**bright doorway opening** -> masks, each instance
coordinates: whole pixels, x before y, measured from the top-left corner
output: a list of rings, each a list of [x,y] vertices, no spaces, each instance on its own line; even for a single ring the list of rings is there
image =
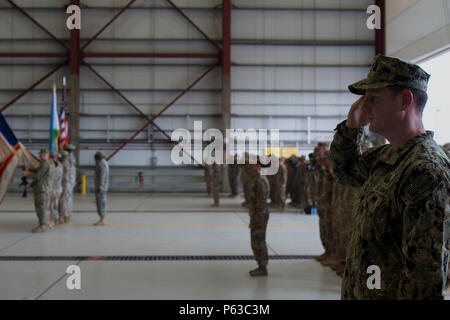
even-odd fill
[[[434,140],[440,145],[450,142],[450,86],[449,82],[450,66],[450,50],[445,53],[424,62],[419,65],[431,75],[428,88],[428,94],[429,98],[426,106],[424,110],[423,119],[424,126],[426,130],[434,131]]]

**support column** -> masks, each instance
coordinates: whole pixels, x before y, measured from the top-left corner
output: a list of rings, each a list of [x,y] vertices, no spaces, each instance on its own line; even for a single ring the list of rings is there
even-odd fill
[[[74,154],[77,164],[79,164],[79,114],[80,110],[79,105],[80,100],[79,81],[79,49],[80,45],[79,40],[79,30],[74,29],[70,31],[70,102],[70,108],[69,110],[70,114],[68,118],[69,126],[69,143],[73,144],[76,148],[75,154]],[[80,0],[71,0],[71,5],[75,5],[80,6]]]
[[[385,0],[376,0],[375,3],[380,9],[381,13],[381,29],[375,29],[375,55],[380,54],[386,55],[386,19]],[[384,137],[380,135],[374,133],[376,145],[382,145],[386,143],[386,141]]]
[[[223,0],[222,17],[222,89],[222,130],[224,138],[226,138],[226,129],[229,129],[231,125],[231,115],[230,117],[231,109],[231,82],[230,78],[231,64],[231,13],[231,0]],[[223,177],[223,192],[230,192],[230,185],[228,177],[228,167],[224,164]],[[225,140],[224,147],[225,147],[224,154],[225,161],[230,157],[226,150],[226,143],[229,142]]]

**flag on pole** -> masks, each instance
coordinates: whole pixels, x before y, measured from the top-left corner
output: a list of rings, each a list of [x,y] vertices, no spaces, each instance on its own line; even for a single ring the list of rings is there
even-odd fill
[[[29,154],[25,148],[15,136],[1,113],[0,114],[0,205],[2,202],[8,189],[9,185],[13,178],[16,168],[23,160],[24,155],[32,166],[38,166],[38,161]]]
[[[66,116],[64,101],[65,96],[66,84],[66,80],[64,76],[63,81],[63,85],[62,98],[60,114],[60,131],[59,144],[60,150],[63,150],[64,148],[68,143],[68,126]]]
[[[58,115],[57,108],[56,83],[53,83],[53,90],[52,103],[51,110],[50,131],[50,150],[53,151],[58,151],[58,141],[60,130]]]

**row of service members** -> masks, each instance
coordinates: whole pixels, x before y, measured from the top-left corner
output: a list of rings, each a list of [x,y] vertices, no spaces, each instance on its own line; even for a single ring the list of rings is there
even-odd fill
[[[267,175],[270,187],[270,192],[269,196],[270,202],[269,206],[276,210],[284,211],[287,197],[290,196],[291,201],[288,205],[298,208],[309,211],[310,208],[316,205],[314,198],[313,190],[317,179],[315,169],[316,156],[310,153],[310,161],[305,161],[305,157],[298,157],[292,156],[287,160],[283,158],[278,159],[279,163],[279,170],[273,175]],[[239,164],[237,155],[234,156],[234,162],[228,165],[228,177],[231,191],[230,198],[240,198],[240,185],[242,185],[244,200],[242,206],[249,208],[249,197],[250,193],[249,188],[254,173],[249,164],[249,156],[246,152],[245,157],[244,164]],[[223,166],[214,162],[212,165],[204,164],[204,171],[207,193],[214,198],[213,207],[218,207],[220,200],[219,194],[221,181],[223,174]]]
[[[64,151],[58,152],[50,152],[46,149],[41,149],[39,154],[40,160],[39,166],[35,168],[25,167],[23,175],[32,179],[31,186],[33,190],[35,211],[38,219],[38,226],[32,229],[33,233],[45,232],[51,229],[56,225],[68,223],[72,221],[73,200],[73,192],[76,181],[76,165],[73,152],[76,148],[72,145],[67,145]],[[101,153],[97,152],[95,155],[96,164],[95,173],[95,189],[97,209],[100,219],[95,225],[105,225],[106,207],[106,196],[108,188],[109,170],[108,164]]]

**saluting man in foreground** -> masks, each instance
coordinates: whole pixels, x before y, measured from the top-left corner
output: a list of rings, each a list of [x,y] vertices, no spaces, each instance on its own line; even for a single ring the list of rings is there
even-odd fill
[[[450,232],[449,191],[450,186],[449,159],[433,139],[433,132],[423,130],[422,115],[427,99],[427,86],[430,75],[416,65],[378,54],[374,60],[367,78],[348,86],[351,92],[363,96],[352,105],[348,118],[337,126],[330,152],[330,158],[333,170],[342,183],[361,188],[360,201],[348,250],[342,286],[342,299],[443,299],[442,291],[445,284],[448,261]],[[384,137],[391,143],[370,149],[362,155],[361,148],[363,129],[368,123],[370,130]],[[380,271],[380,288],[368,289],[368,266],[377,266]]]

